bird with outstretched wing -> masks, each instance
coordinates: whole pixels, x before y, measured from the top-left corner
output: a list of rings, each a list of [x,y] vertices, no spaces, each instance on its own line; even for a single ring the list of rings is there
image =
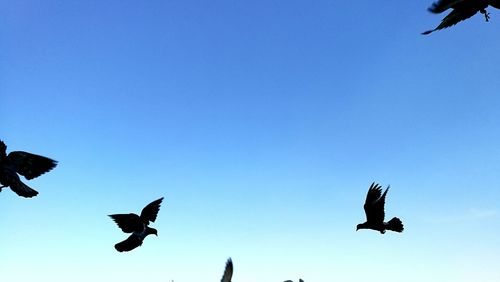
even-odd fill
[[[22,197],[30,198],[35,196],[39,193],[22,182],[19,175],[23,176],[28,180],[34,179],[51,170],[57,165],[57,161],[51,159],[46,157],[22,151],[14,151],[7,154],[6,151],[7,147],[5,143],[0,140],[0,191],[5,187],[10,187],[13,192]]]
[[[123,232],[132,234],[125,240],[116,244],[115,249],[120,252],[129,251],[141,246],[146,236],[153,234],[158,236],[156,229],[149,227],[149,223],[155,221],[160,208],[163,197],[152,202],[145,207],[143,209],[140,216],[134,213],[124,214],[115,214],[109,215]]]
[[[397,232],[401,232],[405,229],[400,219],[396,217],[392,218],[389,222],[384,222],[385,216],[385,200],[389,187],[382,193],[381,185],[372,183],[369,188],[366,198],[364,206],[364,210],[366,215],[366,222],[357,225],[357,230],[362,229],[370,229],[378,231],[383,234],[388,230]]]
[[[450,27],[473,16],[479,12],[485,15],[485,21],[489,21],[490,17],[488,12],[486,10],[487,7],[490,6],[500,9],[500,0],[439,0],[433,3],[427,10],[433,13],[441,13],[449,9],[453,9],[441,22],[436,28],[423,32],[422,34],[426,35],[438,30]]]

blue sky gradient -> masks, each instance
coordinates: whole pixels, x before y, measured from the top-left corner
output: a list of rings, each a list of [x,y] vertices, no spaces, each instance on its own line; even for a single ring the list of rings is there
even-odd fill
[[[34,199],[22,199],[7,188],[0,193],[0,243],[2,280],[17,282],[115,281],[130,282],[145,278],[157,281],[220,281],[226,257],[232,256],[235,265],[234,282],[295,280],[361,282],[473,281],[500,282],[500,201],[500,85],[498,60],[500,12],[490,9],[491,21],[486,24],[481,14],[450,29],[423,36],[419,33],[436,26],[445,15],[433,15],[425,11],[432,1],[341,2],[323,1],[146,1],[0,1],[0,138],[6,142],[9,150],[24,150],[58,159],[58,168],[28,184],[41,193]],[[148,203],[164,195],[165,199],[154,227],[159,230],[159,237],[148,237],[141,248],[125,254],[116,252],[112,246],[126,237],[106,215],[139,211]],[[386,205],[386,217],[399,216],[406,226],[403,234],[355,231],[356,225],[365,220],[362,207],[368,187],[372,181],[391,186]]]

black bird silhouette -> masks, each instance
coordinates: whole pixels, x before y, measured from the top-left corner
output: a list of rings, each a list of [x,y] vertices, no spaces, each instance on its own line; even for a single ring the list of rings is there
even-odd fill
[[[233,273],[233,264],[231,258],[229,258],[226,263],[225,270],[223,276],[221,280],[221,282],[231,282],[232,277]]]
[[[291,280],[285,280],[287,281],[283,281],[286,282],[294,282]],[[299,282],[305,282],[301,279],[299,279]]]
[[[18,175],[19,174],[23,176],[28,180],[33,179],[51,170],[57,165],[57,161],[41,156],[22,151],[15,151],[11,152],[7,155],[6,151],[7,147],[4,142],[0,140],[0,193],[3,187],[9,187],[19,196],[30,198],[35,196],[39,193],[23,183]]]
[[[427,10],[433,13],[441,13],[451,8],[452,10],[442,21],[435,29],[429,30],[422,33],[424,36],[438,30],[450,27],[473,16],[478,12],[483,13],[487,22],[489,21],[489,14],[486,10],[487,7],[490,6],[500,9],[500,0],[439,0],[433,3]]]
[[[157,217],[163,197],[152,202],[145,207],[143,209],[140,216],[134,213],[124,214],[115,214],[109,215],[116,223],[121,230],[126,233],[132,233],[127,239],[115,245],[115,249],[120,252],[130,251],[142,245],[142,243],[145,237],[151,234],[158,235],[157,230],[148,226],[150,222],[154,222]]]
[[[394,216],[389,222],[384,222],[385,213],[384,211],[385,199],[389,186],[382,195],[381,185],[373,183],[369,188],[364,206],[365,213],[367,219],[365,223],[358,224],[356,230],[363,229],[372,229],[380,232],[384,234],[386,230],[401,232],[405,229],[400,219]]]

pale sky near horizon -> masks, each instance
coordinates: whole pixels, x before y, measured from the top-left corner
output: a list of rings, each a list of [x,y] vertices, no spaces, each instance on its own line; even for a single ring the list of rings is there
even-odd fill
[[[0,193],[0,280],[12,282],[56,282],[111,281],[134,282],[140,279],[181,282],[220,281],[227,257],[232,257],[235,268],[233,282],[303,280],[327,282],[444,282],[500,282],[500,65],[497,56],[500,45],[500,11],[490,8],[491,19],[488,24],[480,14],[454,27],[422,37],[421,32],[437,26],[445,15],[433,15],[425,10],[433,1],[271,1],[176,1],[0,1],[0,136],[10,151],[24,150],[56,159],[60,163],[53,171],[26,183],[41,193],[33,199],[20,198],[7,188]],[[160,236],[147,237],[143,246],[129,253],[117,253],[112,246],[127,237],[106,215],[114,213],[139,213],[147,203],[165,197],[155,224]],[[406,228],[402,234],[354,230],[365,218],[362,207],[369,184],[375,181],[387,188],[386,217],[400,216]]]

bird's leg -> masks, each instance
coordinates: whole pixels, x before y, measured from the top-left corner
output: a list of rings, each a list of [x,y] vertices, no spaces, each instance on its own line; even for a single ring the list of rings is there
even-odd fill
[[[488,11],[487,13],[486,9],[482,9],[481,11],[480,9],[480,13],[484,14],[486,22],[489,22],[490,17]]]

